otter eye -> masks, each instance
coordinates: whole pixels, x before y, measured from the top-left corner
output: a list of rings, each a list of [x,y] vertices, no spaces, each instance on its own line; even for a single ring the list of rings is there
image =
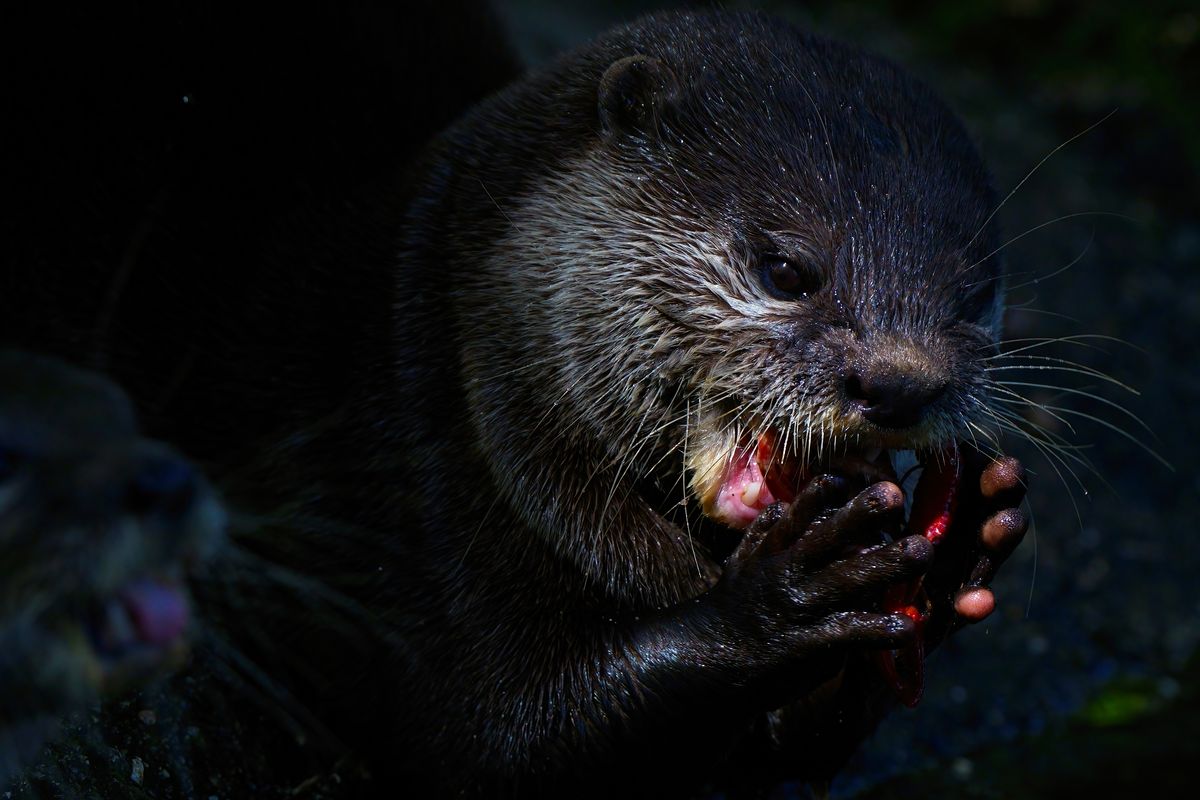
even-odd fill
[[[763,283],[771,294],[781,299],[793,299],[806,296],[821,287],[821,275],[816,266],[808,262],[775,255],[769,255],[762,258],[761,273]]]

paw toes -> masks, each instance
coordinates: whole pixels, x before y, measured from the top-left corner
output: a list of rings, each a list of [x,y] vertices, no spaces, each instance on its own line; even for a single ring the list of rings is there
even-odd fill
[[[899,647],[913,639],[917,632],[914,621],[900,614],[883,614],[847,611],[830,615],[821,624],[817,635],[822,644],[887,648]]]
[[[1010,457],[1001,457],[988,465],[980,474],[980,492],[985,500],[992,502],[1015,506],[1019,504],[1025,493],[1026,483],[1026,475],[1023,465],[1017,459]]]
[[[965,589],[959,592],[954,601],[954,608],[960,618],[969,623],[981,621],[991,614],[995,608],[995,598],[990,589],[974,587]]]
[[[1010,553],[1022,540],[1028,528],[1028,520],[1025,514],[1018,508],[1010,508],[998,512],[985,522],[981,531],[981,539],[983,546],[994,554],[1005,556]]]

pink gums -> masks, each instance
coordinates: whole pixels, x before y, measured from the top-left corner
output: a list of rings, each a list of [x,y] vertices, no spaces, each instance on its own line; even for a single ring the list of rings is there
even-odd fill
[[[727,469],[717,494],[712,515],[721,522],[733,528],[744,528],[754,521],[762,510],[776,501],[765,480],[754,449],[749,449],[737,455]]]

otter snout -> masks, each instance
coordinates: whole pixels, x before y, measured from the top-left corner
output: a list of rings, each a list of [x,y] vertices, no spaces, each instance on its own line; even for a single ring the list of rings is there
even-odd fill
[[[849,402],[866,419],[882,428],[897,429],[912,427],[921,422],[927,410],[946,390],[949,381],[932,376],[917,374],[891,364],[875,364],[861,371],[852,368],[844,377],[844,391]]]
[[[841,375],[843,399],[851,412],[880,428],[894,430],[913,428],[921,424],[951,385],[952,358],[937,341],[918,341],[876,333],[850,347]]]

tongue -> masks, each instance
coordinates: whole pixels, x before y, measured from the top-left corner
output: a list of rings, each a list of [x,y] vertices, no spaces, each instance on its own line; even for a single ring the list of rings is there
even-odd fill
[[[898,650],[878,652],[877,660],[885,680],[901,702],[914,708],[922,698],[924,679],[924,645],[922,628],[927,618],[925,610],[927,599],[919,580],[913,583],[893,586],[884,598],[884,611],[892,613],[900,613],[913,619],[917,627],[917,633],[912,644]],[[912,509],[907,528],[909,535],[919,533],[935,544],[946,534],[956,506],[961,473],[961,467],[957,450],[949,447],[932,463],[927,463],[915,489]]]
[[[182,636],[188,624],[189,610],[187,601],[179,587],[150,580],[139,580],[125,587],[120,594],[120,599],[133,622],[139,640],[145,644],[156,646],[170,645]]]

